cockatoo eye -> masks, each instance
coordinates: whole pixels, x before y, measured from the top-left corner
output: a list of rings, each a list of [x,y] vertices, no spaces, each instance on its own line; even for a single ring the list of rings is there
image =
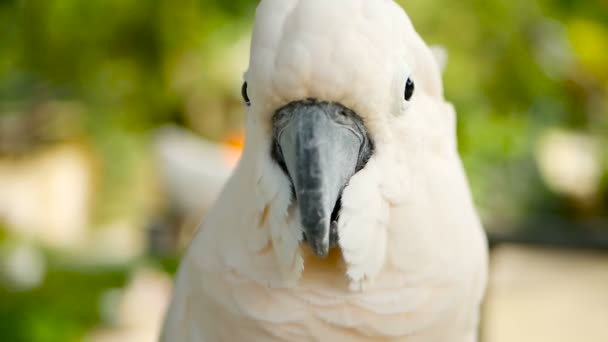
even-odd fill
[[[248,89],[248,85],[247,82],[244,82],[241,89],[241,94],[246,105],[249,106],[251,105],[251,101],[250,101],[247,90]]]
[[[415,88],[414,82],[413,82],[411,78],[408,78],[406,82],[405,90],[404,93],[404,97],[406,101],[408,101],[412,98]]]

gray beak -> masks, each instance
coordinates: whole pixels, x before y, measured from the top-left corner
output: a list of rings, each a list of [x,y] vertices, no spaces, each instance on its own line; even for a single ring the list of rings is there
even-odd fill
[[[371,155],[373,149],[373,145],[360,117],[346,107],[336,103],[321,102],[314,100],[305,100],[291,103],[277,111],[274,117],[274,156],[290,177],[299,211],[305,240],[318,257],[326,257],[330,247],[337,245],[337,220],[340,208],[340,198],[343,190],[353,175],[363,167]]]

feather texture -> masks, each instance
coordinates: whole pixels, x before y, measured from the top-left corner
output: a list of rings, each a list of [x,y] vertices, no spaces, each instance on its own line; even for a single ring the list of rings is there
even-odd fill
[[[246,74],[251,102],[247,115],[247,136],[245,150],[239,164],[184,257],[177,276],[173,299],[165,324],[161,341],[424,341],[475,342],[480,306],[485,287],[487,268],[486,242],[456,148],[455,111],[443,98],[440,69],[431,50],[416,33],[407,15],[391,0],[262,0],[258,8],[252,43],[250,67]],[[339,102],[360,114],[376,144],[376,152],[363,170],[353,176],[343,192],[338,228],[340,249],[332,250],[327,259],[318,259],[300,244],[302,233],[297,206],[293,205],[289,179],[270,157],[271,117],[275,110],[292,101],[311,97]],[[409,76],[416,82],[416,91],[411,101],[403,100],[403,87]]]

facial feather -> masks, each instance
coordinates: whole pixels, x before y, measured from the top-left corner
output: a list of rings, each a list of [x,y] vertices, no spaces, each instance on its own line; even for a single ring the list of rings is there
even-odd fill
[[[403,200],[406,175],[386,170],[403,170],[408,164],[399,163],[400,156],[394,149],[395,145],[417,149],[435,138],[437,146],[450,145],[452,131],[442,137],[430,136],[430,130],[441,131],[441,127],[449,124],[431,121],[440,112],[444,112],[439,68],[431,51],[418,36],[404,12],[392,1],[337,0],[329,3],[321,0],[293,1],[265,0],[259,6],[252,42],[250,67],[246,74],[251,104],[248,115],[254,118],[248,128],[263,138],[254,143],[263,153],[267,152],[270,131],[271,114],[278,108],[292,101],[309,98],[316,98],[341,103],[356,111],[362,118],[377,146],[375,156],[363,170],[353,177],[344,191],[339,221],[340,243],[352,288],[360,288],[379,273],[385,262],[388,233],[389,209],[392,204]],[[267,165],[274,162],[261,154],[262,167],[258,168],[261,192],[273,189],[274,195],[258,196],[261,208],[271,207],[270,231],[282,272],[292,285],[299,277],[303,268],[300,247],[302,229],[298,221],[299,210],[286,204],[285,197],[293,198],[287,177],[278,168]],[[411,102],[403,100],[403,86],[410,77],[416,82],[416,93]],[[433,114],[425,118],[422,112],[430,110]]]

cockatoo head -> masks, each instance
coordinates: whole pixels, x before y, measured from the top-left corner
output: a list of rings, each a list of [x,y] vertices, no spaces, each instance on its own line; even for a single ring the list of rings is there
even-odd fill
[[[430,50],[415,32],[409,19],[400,7],[390,0],[262,0],[258,8],[252,42],[250,65],[245,75],[243,93],[248,109],[246,154],[252,154],[258,162],[257,173],[259,190],[260,210],[265,207],[276,220],[286,224],[275,223],[278,228],[271,227],[275,247],[287,254],[298,248],[301,241],[306,242],[318,257],[326,256],[332,246],[348,248],[339,228],[347,229],[348,222],[340,223],[341,208],[354,206],[343,195],[352,185],[353,176],[370,167],[376,167],[382,179],[383,159],[388,161],[399,156],[398,149],[405,149],[422,141],[448,141],[454,137],[442,136],[436,122],[441,121],[428,103],[443,102],[439,67]],[[382,186],[381,179],[369,180],[377,186]]]

